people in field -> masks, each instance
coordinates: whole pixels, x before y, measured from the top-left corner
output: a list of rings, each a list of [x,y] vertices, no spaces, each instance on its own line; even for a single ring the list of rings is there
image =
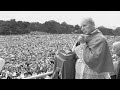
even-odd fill
[[[77,56],[78,57],[75,68],[76,68],[75,78],[78,79],[111,79],[110,74],[112,72],[114,72],[114,68],[113,64],[112,55],[111,55],[109,47],[106,39],[104,35],[95,27],[95,23],[92,18],[84,18],[81,23],[81,29],[83,33],[83,34],[80,35],[77,42],[74,45],[72,49],[72,50]]]
[[[119,42],[114,42],[112,46],[112,50],[114,54],[115,59],[114,64],[115,71],[115,75],[114,78],[116,75],[116,79],[120,79],[120,42],[118,41]]]

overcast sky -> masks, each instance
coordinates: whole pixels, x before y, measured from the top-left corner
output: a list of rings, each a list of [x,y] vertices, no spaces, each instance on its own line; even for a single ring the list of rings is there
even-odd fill
[[[116,27],[120,27],[120,11],[0,11],[0,20],[5,20],[16,19],[16,21],[21,21],[36,22],[44,23],[45,21],[54,20],[60,23],[64,22],[64,21],[69,24],[74,25],[78,25],[76,24],[80,25],[81,20],[86,17],[92,17],[95,22],[97,27],[102,25],[106,27],[112,28]]]

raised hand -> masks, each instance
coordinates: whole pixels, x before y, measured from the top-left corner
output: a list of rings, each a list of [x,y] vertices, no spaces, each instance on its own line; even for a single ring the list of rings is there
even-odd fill
[[[78,43],[86,43],[86,41],[87,35],[81,34],[78,38]]]

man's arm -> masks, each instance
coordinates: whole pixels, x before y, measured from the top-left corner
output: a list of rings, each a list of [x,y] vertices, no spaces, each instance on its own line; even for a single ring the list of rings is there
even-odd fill
[[[79,38],[80,40],[80,36],[79,35],[78,39],[73,46],[72,51],[73,52],[75,52],[75,48],[79,45],[80,45]]]
[[[91,44],[92,45],[86,45],[86,47],[84,51],[84,60],[88,62],[92,61],[98,58],[100,57],[98,56],[102,53],[104,46],[105,48],[104,44],[105,46],[104,39],[102,38],[97,37],[99,38],[95,38]]]

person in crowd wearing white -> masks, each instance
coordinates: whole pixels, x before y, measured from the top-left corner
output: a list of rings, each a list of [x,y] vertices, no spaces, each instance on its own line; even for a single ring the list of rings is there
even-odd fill
[[[5,60],[2,58],[0,58],[0,72],[5,64]]]

